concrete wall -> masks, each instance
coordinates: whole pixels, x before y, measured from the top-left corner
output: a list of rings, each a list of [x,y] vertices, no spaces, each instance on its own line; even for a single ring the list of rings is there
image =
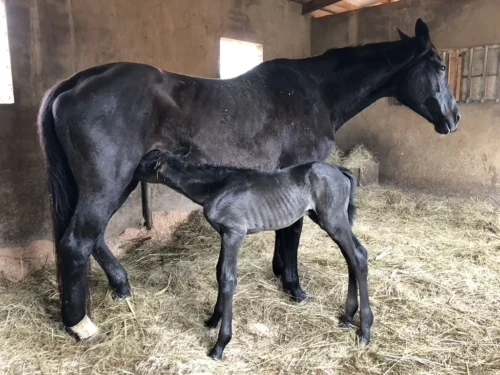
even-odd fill
[[[459,132],[447,137],[442,137],[435,133],[431,125],[408,109],[391,104],[386,100],[381,100],[346,124],[338,133],[337,144],[344,149],[362,141],[377,155],[381,163],[381,177],[383,181],[397,184],[401,186],[441,192],[475,192],[500,193],[500,181],[497,175],[500,171],[500,104],[459,104],[462,116]],[[311,27],[311,54],[318,54],[329,48],[350,46],[398,39],[397,26],[413,37],[415,21],[420,17],[429,25],[432,39],[437,48],[457,48],[500,43],[500,24],[497,19],[500,9],[500,0],[407,0],[379,7],[368,8],[355,12],[313,20]]]
[[[287,0],[47,0],[6,0],[7,16],[16,104],[12,105],[0,105],[0,247],[25,246],[35,240],[52,238],[45,173],[35,127],[37,110],[44,92],[58,81],[78,71],[94,65],[124,60],[148,63],[167,70],[199,76],[218,77],[219,38],[223,36],[264,44],[264,60],[280,57],[304,57],[309,55],[310,23],[308,18],[301,16],[301,5]],[[117,234],[129,225],[136,226],[141,218],[139,195],[137,190],[119,213],[114,217],[108,233]],[[165,187],[155,187],[154,206],[156,210],[188,210],[194,207]]]

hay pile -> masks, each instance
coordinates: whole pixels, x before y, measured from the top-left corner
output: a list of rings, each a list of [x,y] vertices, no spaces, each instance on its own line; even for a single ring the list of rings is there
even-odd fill
[[[370,253],[370,293],[375,319],[371,344],[366,350],[356,347],[354,333],[337,329],[337,320],[344,304],[347,287],[347,273],[343,257],[327,236],[307,218],[298,257],[303,288],[315,299],[306,305],[294,305],[282,292],[271,271],[274,235],[270,233],[254,235],[247,238],[240,261],[238,290],[235,299],[234,337],[225,351],[224,362],[218,363],[205,356],[215,341],[217,331],[206,330],[202,321],[212,309],[216,298],[215,267],[219,250],[219,238],[198,212],[192,214],[188,222],[180,226],[169,243],[156,242],[151,239],[139,238],[127,244],[123,261],[133,286],[135,317],[125,304],[114,303],[107,291],[107,281],[102,272],[94,265],[93,290],[94,321],[110,335],[106,342],[90,347],[75,343],[61,328],[58,317],[57,291],[53,269],[45,269],[19,284],[0,283],[0,374],[60,374],[87,373],[102,374],[326,374],[499,374],[500,370],[500,223],[498,211],[487,202],[480,200],[442,200],[374,187],[359,190],[359,215],[354,229]]]
[[[336,165],[341,165],[349,169],[363,169],[368,166],[372,163],[377,161],[373,154],[368,150],[364,147],[365,146],[361,144],[356,146],[352,149],[345,153],[336,147],[326,162]]]

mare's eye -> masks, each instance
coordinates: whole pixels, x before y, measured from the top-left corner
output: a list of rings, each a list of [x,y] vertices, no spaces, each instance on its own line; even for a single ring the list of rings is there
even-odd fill
[[[446,71],[446,66],[445,65],[441,65],[439,69],[441,69],[439,70],[443,72]]]

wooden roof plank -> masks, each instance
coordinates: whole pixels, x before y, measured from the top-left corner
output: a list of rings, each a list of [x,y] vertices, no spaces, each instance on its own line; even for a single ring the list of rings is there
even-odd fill
[[[308,14],[326,7],[334,4],[339,3],[343,0],[313,0],[311,1],[303,4],[302,7],[302,13],[303,15]]]
[[[359,7],[353,4],[352,4],[348,1],[345,0],[334,5],[347,11],[359,10]]]

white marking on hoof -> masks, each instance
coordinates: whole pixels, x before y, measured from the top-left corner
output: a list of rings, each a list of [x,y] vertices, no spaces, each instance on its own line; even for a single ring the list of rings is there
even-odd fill
[[[77,335],[80,340],[84,340],[89,338],[93,336],[98,333],[98,328],[90,319],[86,314],[83,319],[77,324],[74,326],[69,328],[73,333]]]

